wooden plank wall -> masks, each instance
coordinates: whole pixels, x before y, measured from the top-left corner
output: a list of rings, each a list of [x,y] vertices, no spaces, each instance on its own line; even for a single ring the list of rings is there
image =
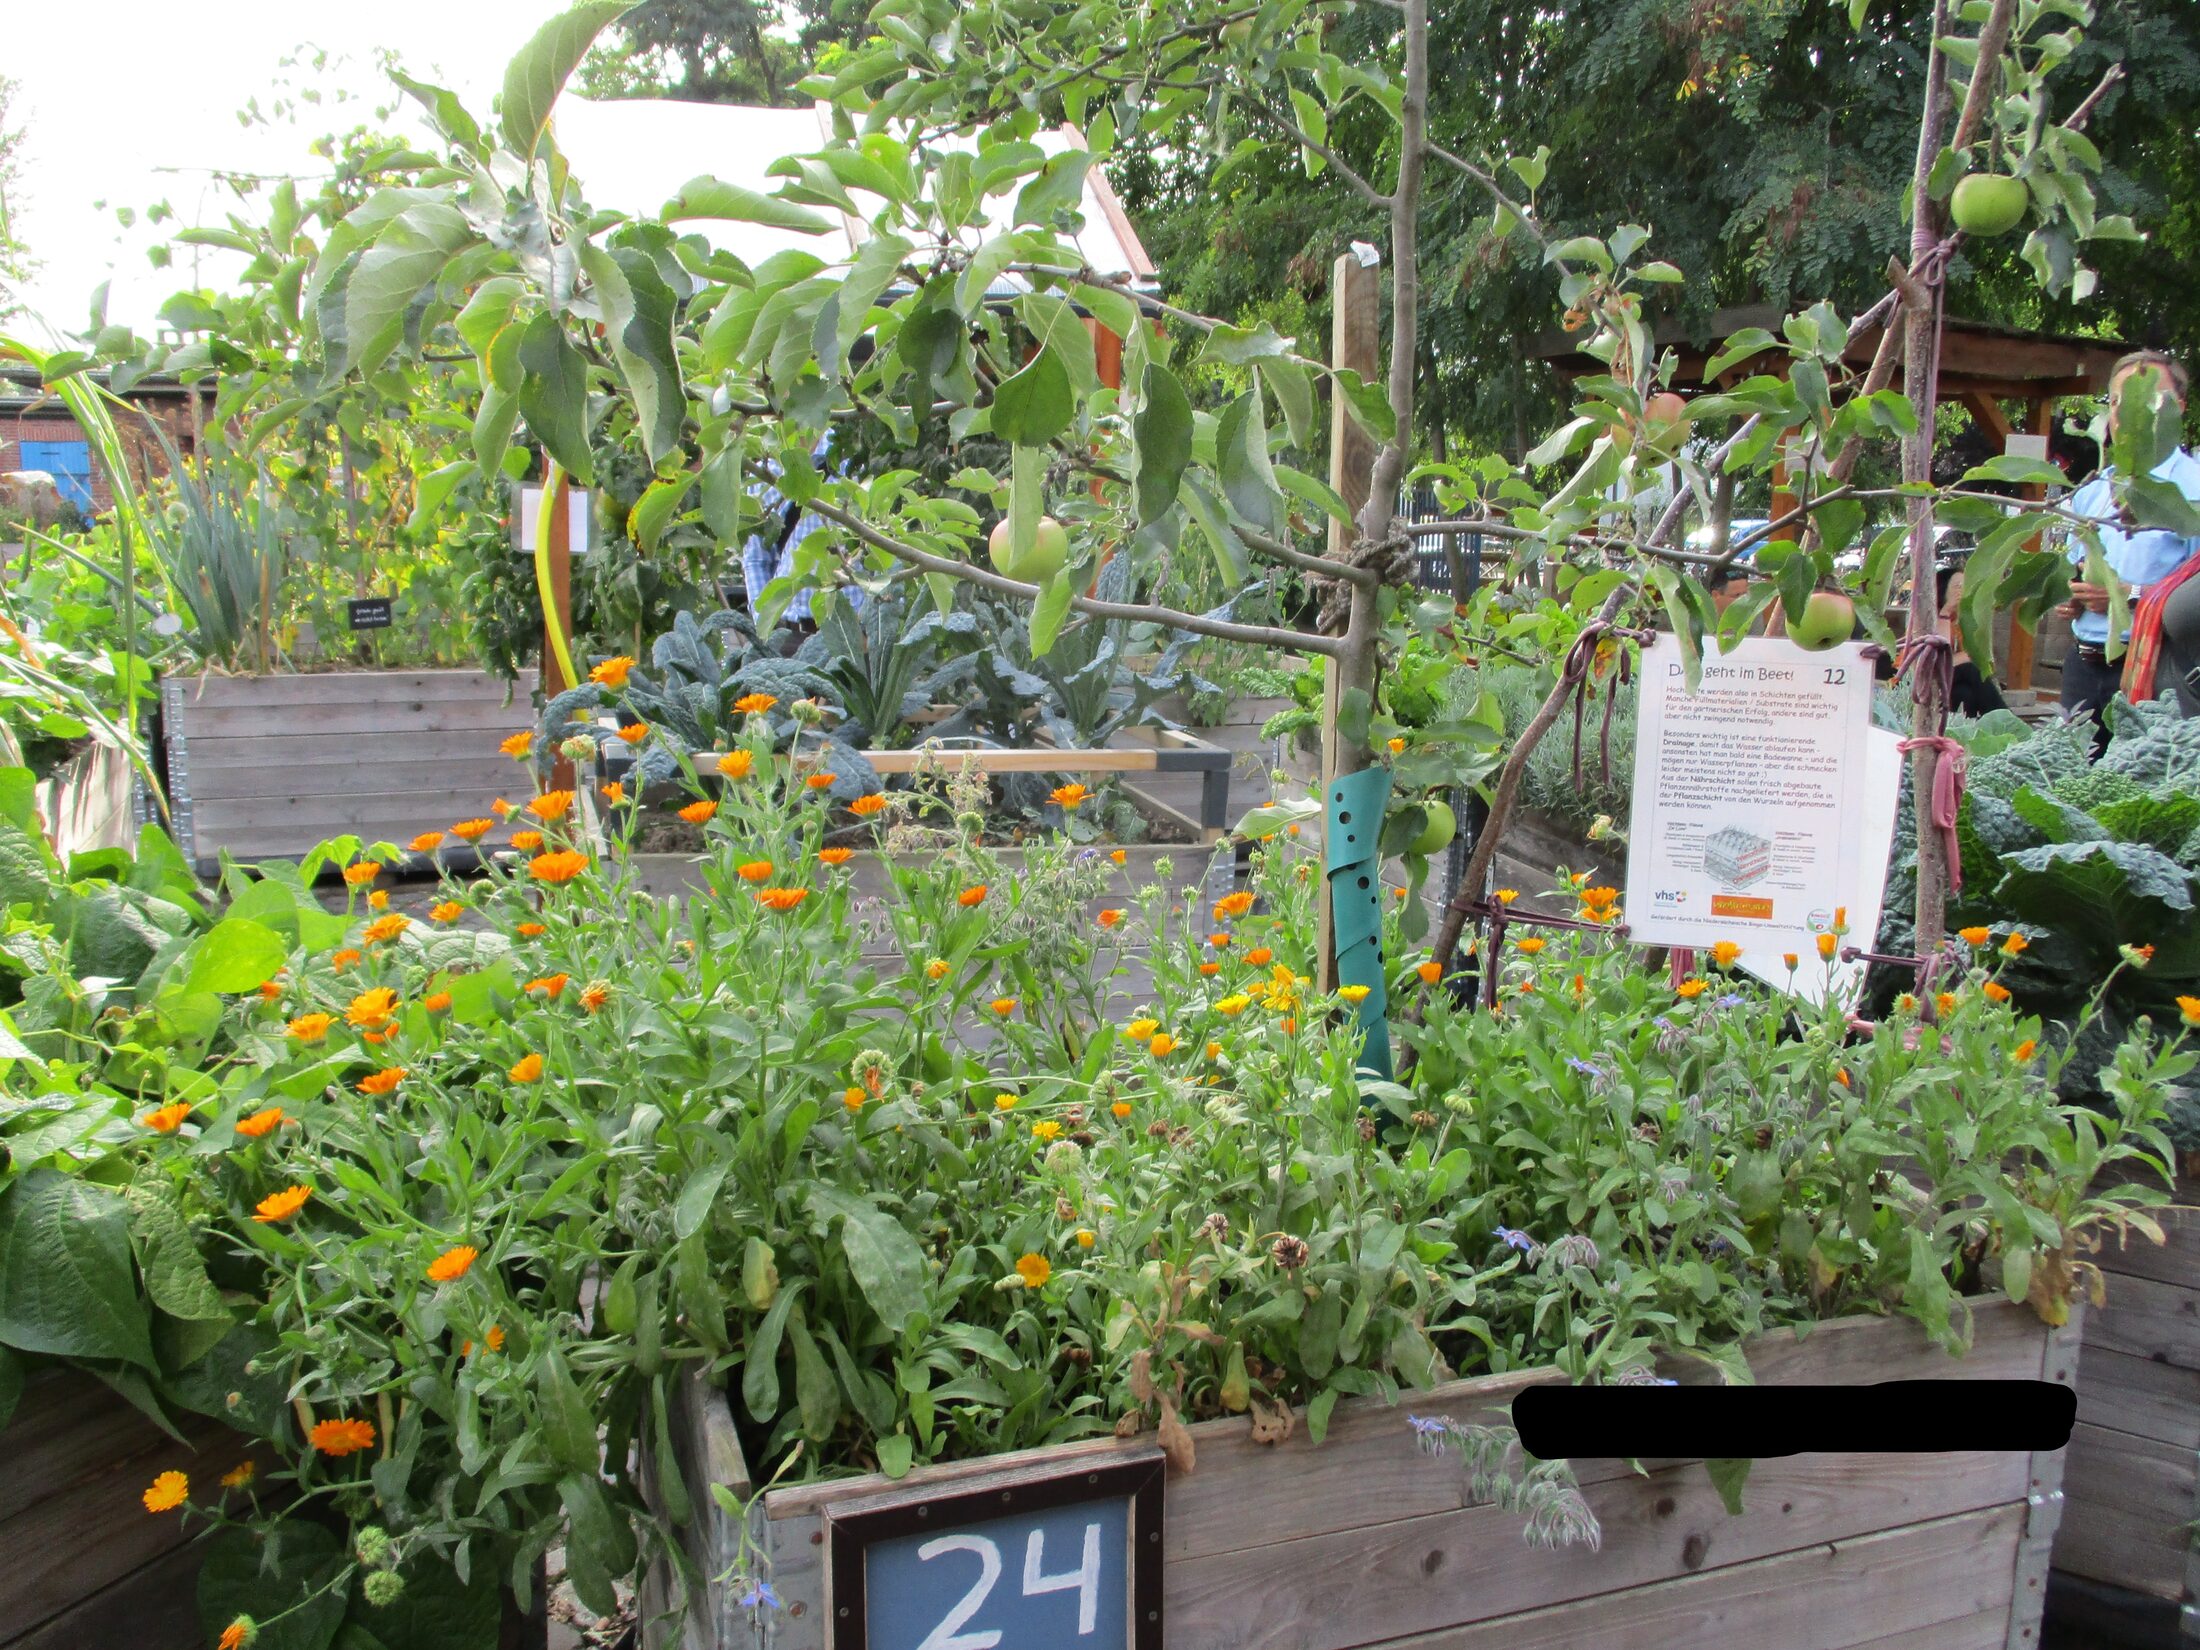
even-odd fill
[[[193,1600],[199,1553],[178,1514],[148,1514],[141,1495],[159,1473],[173,1469],[190,1474],[195,1498],[217,1494],[218,1478],[250,1453],[247,1441],[211,1420],[179,1413],[174,1417],[189,1443],[179,1444],[92,1376],[57,1370],[32,1380],[0,1440],[0,1645],[7,1650],[82,1650],[88,1646],[128,1645],[133,1650],[196,1650],[202,1641]]]
[[[1537,1551],[1523,1544],[1518,1516],[1470,1502],[1459,1463],[1422,1456],[1405,1423],[1406,1412],[1484,1419],[1542,1373],[1462,1381],[1389,1407],[1367,1401],[1340,1405],[1325,1443],[1253,1444],[1241,1419],[1196,1426],[1197,1470],[1169,1479],[1165,1516],[1166,1643],[1173,1650],[1506,1650],[1688,1646],[1690,1650],[2001,1650],[2038,1621],[2044,1558],[2026,1575],[2025,1549],[2044,1547],[2045,1525],[2027,1501],[2053,1507],[2060,1460],[2005,1453],[1793,1457],[1756,1463],[1740,1518],[1727,1516],[1699,1462],[1656,1462],[1646,1477],[1619,1461],[1576,1461],[1575,1470],[1604,1530],[1602,1550]],[[1750,1356],[1760,1381],[1848,1384],[1928,1376],[2017,1379],[2052,1374],[2049,1336],[2026,1309],[1984,1305],[1973,1356],[1951,1364],[1908,1323],[1855,1319],[1757,1343]],[[846,1480],[770,1492],[763,1500],[761,1533],[784,1612],[715,1612],[709,1631],[686,1639],[687,1650],[817,1650],[826,1618],[820,1509],[882,1487],[883,1480]],[[1105,1439],[922,1471],[943,1487],[1037,1460],[1103,1456],[1124,1447]],[[720,1514],[709,1544],[730,1565],[740,1550],[735,1520]],[[696,1389],[707,1423],[732,1439],[724,1398]],[[1692,1384],[1712,1377],[1692,1366],[1669,1371]]]
[[[505,736],[533,724],[534,671],[512,685],[481,671],[441,670],[169,679],[162,684],[173,806],[183,850],[208,870],[224,849],[242,860],[298,857],[332,834],[400,842],[468,817],[485,817],[494,798],[528,790],[530,782],[497,747]]]
[[[2080,1370],[2078,1422],[2068,1454],[2065,1515],[2052,1558],[2056,1569],[2093,1581],[2186,1605],[2200,1604],[2200,1567],[2190,1527],[2200,1510],[2200,1271],[2200,1188],[2187,1183],[2178,1188],[2179,1205],[2158,1213],[2170,1241],[2159,1247],[2139,1238],[2095,1256],[2105,1275],[2106,1303],[2086,1314]]]

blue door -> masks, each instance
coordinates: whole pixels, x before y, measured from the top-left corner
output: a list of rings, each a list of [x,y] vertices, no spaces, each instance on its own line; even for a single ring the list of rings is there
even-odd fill
[[[84,441],[26,441],[21,443],[21,468],[28,471],[43,471],[51,474],[60,493],[88,513],[92,510],[92,469],[88,443]]]

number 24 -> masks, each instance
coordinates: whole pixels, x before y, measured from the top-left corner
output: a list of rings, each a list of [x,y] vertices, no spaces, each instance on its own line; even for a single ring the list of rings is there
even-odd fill
[[[989,1538],[968,1533],[938,1537],[917,1548],[920,1562],[954,1552],[971,1552],[979,1558],[981,1571],[975,1583],[919,1645],[916,1650],[995,1650],[1003,1636],[1000,1630],[961,1631],[983,1607],[1004,1569],[998,1544]],[[1043,1574],[1043,1531],[1033,1530],[1027,1538],[1021,1590],[1025,1598],[1074,1589],[1078,1595],[1078,1636],[1092,1635],[1096,1628],[1101,1572],[1100,1525],[1096,1522],[1086,1524],[1078,1569],[1051,1575]]]

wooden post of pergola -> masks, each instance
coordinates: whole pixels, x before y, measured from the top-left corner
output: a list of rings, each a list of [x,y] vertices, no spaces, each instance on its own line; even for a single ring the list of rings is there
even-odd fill
[[[2054,404],[2063,397],[2105,394],[2113,365],[2129,348],[2117,341],[2027,331],[1950,316],[1944,321],[1938,379],[1940,400],[1962,405],[2004,452],[2050,435]],[[1672,350],[1676,363],[1672,387],[1683,395],[1701,393],[1758,373],[1782,374],[1790,358],[1784,350],[1770,350],[1726,368],[1717,384],[1706,381],[1703,367],[1725,339],[1750,326],[1778,334],[1784,317],[1771,305],[1717,311],[1697,328],[1670,321],[1654,331],[1654,350]],[[1581,353],[1570,335],[1550,332],[1533,341],[1528,351],[1568,377],[1609,371],[1607,364]],[[2000,677],[2013,688],[2032,685],[2034,636],[2014,623]],[[1878,348],[1881,333],[1875,328],[1850,337],[1842,360],[1861,380]],[[1768,513],[1775,518],[1796,506],[1786,467],[1775,467]],[[2008,417],[2001,403],[2018,402],[2024,409],[2021,430]],[[2044,488],[2031,483],[2021,493],[2033,501],[2044,497]],[[2037,551],[2043,540],[2036,535],[2025,548]]]

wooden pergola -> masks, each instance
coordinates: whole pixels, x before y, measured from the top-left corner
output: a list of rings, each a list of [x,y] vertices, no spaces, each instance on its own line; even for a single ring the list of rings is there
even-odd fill
[[[1960,404],[2000,450],[2045,458],[2055,402],[2066,397],[2105,394],[2113,365],[2130,347],[2116,340],[2036,332],[1950,316],[1944,321],[1938,385],[1939,401]],[[1677,359],[1672,388],[1684,395],[1722,389],[1762,373],[1783,374],[1790,355],[1774,348],[1727,365],[1713,381],[1704,370],[1728,337],[1753,326],[1778,335],[1785,316],[1770,305],[1721,309],[1701,322],[1666,321],[1653,331],[1653,344],[1661,355],[1669,348]],[[1546,332],[1530,343],[1529,356],[1546,361],[1567,378],[1609,371],[1606,364],[1580,351],[1572,335]],[[2002,676],[2012,686],[2029,687],[2033,661],[2033,635],[2013,624]],[[1881,341],[1882,328],[1875,327],[1850,337],[1842,360],[1860,376],[1868,370]],[[1769,514],[1776,519],[1794,507],[1783,467],[1775,467]],[[2024,496],[2041,499],[2044,489],[2027,485]]]

